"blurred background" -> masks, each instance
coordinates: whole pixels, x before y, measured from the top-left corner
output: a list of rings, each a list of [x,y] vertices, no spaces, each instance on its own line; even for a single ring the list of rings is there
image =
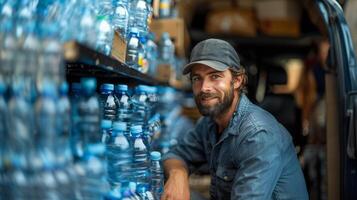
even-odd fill
[[[188,62],[191,50],[200,41],[210,38],[219,38],[227,41],[235,48],[248,75],[248,96],[251,101],[273,114],[290,132],[305,178],[311,200],[356,199],[357,133],[357,99],[352,106],[357,81],[355,51],[357,43],[357,0],[125,0],[0,0],[0,199],[122,199],[126,197],[137,199],[160,198],[164,181],[160,156],[177,144],[177,139],[185,134],[201,116],[196,107],[188,77],[182,75],[182,68]],[[210,178],[207,166],[203,166],[190,177],[190,187],[208,198]]]

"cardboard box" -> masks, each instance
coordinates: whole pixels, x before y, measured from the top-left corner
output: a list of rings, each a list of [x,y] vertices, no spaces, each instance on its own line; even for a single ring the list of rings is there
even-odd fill
[[[172,68],[170,64],[162,63],[161,63],[157,65],[156,72],[156,79],[162,82],[164,82],[169,83],[169,82],[171,78],[172,76],[173,78],[173,72]]]
[[[205,28],[207,33],[216,34],[225,34],[243,36],[256,36],[257,33],[256,28],[256,22],[254,14],[252,10],[248,9],[239,9],[235,7],[231,7],[229,8],[217,9],[210,12],[207,17]]]
[[[154,19],[150,25],[150,31],[154,32],[156,35],[157,42],[160,38],[162,33],[164,32],[168,32],[175,46],[175,54],[181,57],[185,57],[186,53],[187,48],[188,49],[190,41],[188,32],[183,19],[179,18],[173,18],[171,19]]]
[[[271,36],[275,36],[292,37],[299,37],[300,35],[300,22],[299,20],[287,19],[283,19],[277,20],[279,19],[270,20],[266,19],[268,20],[260,20],[259,25],[259,29],[263,34]]]
[[[297,0],[258,0],[254,2],[258,20],[259,19],[265,20],[270,19],[268,20],[277,19],[300,19],[302,10],[301,6]]]
[[[114,36],[112,46],[111,56],[120,61],[124,63],[125,63],[126,59],[126,53],[127,47],[126,40],[123,38],[121,36],[116,30]]]

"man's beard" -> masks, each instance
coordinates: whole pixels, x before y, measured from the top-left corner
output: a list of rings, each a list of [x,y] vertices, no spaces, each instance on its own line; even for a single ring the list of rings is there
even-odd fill
[[[233,86],[232,84],[229,90],[225,91],[224,92],[224,96],[222,100],[221,96],[217,93],[208,93],[200,92],[199,94],[195,95],[195,101],[199,111],[203,116],[209,116],[213,118],[217,117],[227,112],[232,104],[233,103],[234,95],[234,91]],[[218,103],[209,106],[205,106],[200,103],[200,98],[217,98],[219,99]]]

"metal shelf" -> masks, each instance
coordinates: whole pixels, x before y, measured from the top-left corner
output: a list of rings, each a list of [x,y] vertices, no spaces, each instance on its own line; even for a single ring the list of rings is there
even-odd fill
[[[142,73],[136,70],[131,68],[125,64],[115,59],[93,50],[83,45],[76,42],[69,42],[64,45],[64,56],[66,63],[66,67],[67,77],[74,77],[93,76],[97,78],[104,79],[117,79],[121,81],[131,82],[135,82],[140,84],[157,85],[168,85],[167,83],[161,82],[150,76]]]

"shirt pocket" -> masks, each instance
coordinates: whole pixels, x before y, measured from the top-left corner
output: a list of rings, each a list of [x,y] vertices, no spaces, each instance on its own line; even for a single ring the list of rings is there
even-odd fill
[[[224,199],[227,197],[230,198],[230,194],[232,189],[233,181],[235,177],[236,173],[236,170],[234,169],[229,169],[225,167],[221,166],[218,166],[216,173],[217,180],[217,184],[216,186],[219,192],[220,191],[221,195],[220,195],[222,198],[219,199]],[[223,197],[221,196],[224,196],[224,198]]]

